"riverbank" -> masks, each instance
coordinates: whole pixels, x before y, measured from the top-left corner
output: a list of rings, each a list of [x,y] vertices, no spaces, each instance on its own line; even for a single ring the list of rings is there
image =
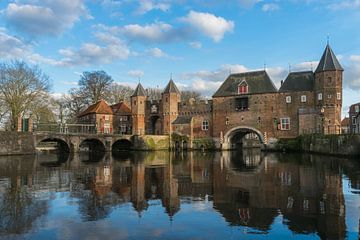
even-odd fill
[[[269,150],[292,152],[303,152],[319,154],[336,156],[349,157],[356,157],[360,156],[360,135],[349,134],[345,135],[330,135],[312,134],[310,135],[306,135],[300,136],[294,139],[282,139],[278,141],[274,148]]]

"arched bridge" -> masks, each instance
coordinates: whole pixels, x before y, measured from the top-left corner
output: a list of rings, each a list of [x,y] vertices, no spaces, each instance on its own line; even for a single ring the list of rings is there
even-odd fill
[[[78,152],[82,150],[93,151],[101,151],[106,152],[126,150],[148,150],[167,149],[169,145],[163,143],[169,141],[167,136],[141,136],[135,135],[97,134],[71,134],[61,133],[39,132],[33,132],[35,148],[49,142],[53,143],[56,142],[58,147],[65,151],[74,152]],[[155,144],[160,141],[163,145]]]

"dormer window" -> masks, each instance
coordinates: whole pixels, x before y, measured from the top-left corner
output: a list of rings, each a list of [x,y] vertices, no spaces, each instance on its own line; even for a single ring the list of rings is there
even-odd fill
[[[248,92],[248,85],[246,81],[244,79],[238,86],[238,94],[247,94]]]

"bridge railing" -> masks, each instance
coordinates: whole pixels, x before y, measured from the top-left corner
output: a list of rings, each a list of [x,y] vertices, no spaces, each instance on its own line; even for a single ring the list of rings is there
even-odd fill
[[[51,123],[47,123],[45,124],[34,124],[33,131],[36,132],[43,132],[62,133],[66,134],[68,133],[72,133],[77,134],[81,133],[88,134],[93,134],[97,133],[96,125],[92,124],[65,124]]]

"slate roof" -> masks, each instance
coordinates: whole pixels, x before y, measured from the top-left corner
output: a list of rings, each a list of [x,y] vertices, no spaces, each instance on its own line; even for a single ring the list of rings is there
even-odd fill
[[[171,123],[176,125],[179,124],[190,124],[192,120],[192,116],[179,116]]]
[[[88,114],[113,114],[113,112],[109,105],[104,100],[100,100],[94,104],[90,106],[84,111],[77,116],[80,117],[84,116]]]
[[[170,79],[169,83],[168,83],[163,92],[164,93],[174,93],[181,94],[179,90],[176,85],[172,79]]]
[[[213,96],[214,97],[220,97],[227,96],[238,95],[238,85],[244,80],[248,83],[248,94],[263,93],[273,93],[278,92],[272,81],[266,71],[258,71],[248,72],[243,73],[231,74],[223,83]]]
[[[131,97],[142,96],[146,96],[146,92],[142,85],[140,84],[142,83],[139,83],[131,96]]]
[[[343,69],[338,61],[329,44],[328,43],[324,52],[317,68],[315,72],[317,73],[318,72],[332,70],[339,70],[343,71]]]
[[[282,85],[279,90],[280,92],[299,91],[312,91],[314,86],[314,75],[312,71],[305,71],[303,72],[291,72],[287,77]]]
[[[132,114],[131,110],[128,105],[124,102],[120,102],[116,104],[115,104],[111,106],[110,106],[114,114],[125,115],[130,115]]]

